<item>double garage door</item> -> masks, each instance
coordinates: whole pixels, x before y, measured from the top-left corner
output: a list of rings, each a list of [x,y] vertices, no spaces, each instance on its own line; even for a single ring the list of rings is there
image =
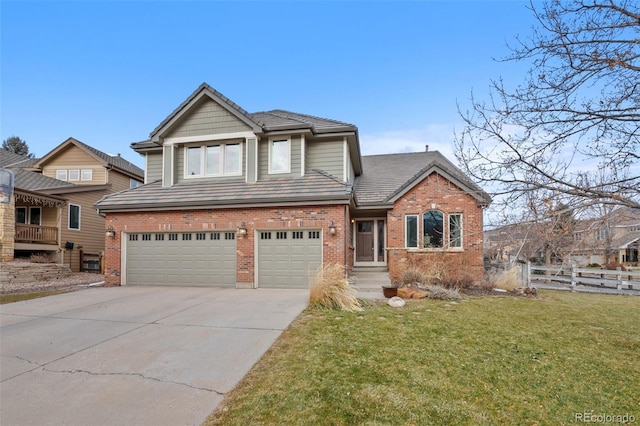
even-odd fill
[[[199,232],[181,233],[129,233],[126,238],[126,285],[211,286],[236,287],[236,232]],[[321,264],[322,257],[321,232],[313,230],[297,231],[284,230],[280,231],[256,231],[256,256],[255,263],[257,286],[265,288],[307,288],[310,278]]]

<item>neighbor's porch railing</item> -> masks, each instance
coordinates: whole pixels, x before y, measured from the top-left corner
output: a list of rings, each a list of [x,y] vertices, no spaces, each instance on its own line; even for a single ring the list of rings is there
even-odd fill
[[[56,227],[21,224],[15,224],[15,242],[43,244],[58,244],[58,228]]]

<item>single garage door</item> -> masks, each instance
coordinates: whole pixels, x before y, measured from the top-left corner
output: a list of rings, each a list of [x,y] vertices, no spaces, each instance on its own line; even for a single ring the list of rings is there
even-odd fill
[[[310,282],[322,261],[322,253],[321,232],[314,230],[297,231],[284,230],[280,231],[258,231],[257,235],[258,243],[257,264],[258,268],[257,275],[258,287],[267,288],[298,288],[303,289],[308,288]]]
[[[235,232],[201,232],[181,233],[130,233],[127,238],[126,257],[126,285],[215,286],[236,287],[236,247]]]

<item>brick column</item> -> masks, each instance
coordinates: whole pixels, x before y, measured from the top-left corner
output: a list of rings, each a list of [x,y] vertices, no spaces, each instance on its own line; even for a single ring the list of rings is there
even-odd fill
[[[13,196],[9,204],[0,203],[0,262],[11,262],[14,258],[15,219],[15,199]]]

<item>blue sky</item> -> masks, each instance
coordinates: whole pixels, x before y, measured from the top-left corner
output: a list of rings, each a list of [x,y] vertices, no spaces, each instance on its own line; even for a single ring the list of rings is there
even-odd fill
[[[97,1],[43,2],[2,0],[1,5],[0,139],[15,135],[27,141],[32,153],[41,156],[71,136],[110,154],[119,154],[142,167],[144,160],[129,148],[130,142],[141,141],[202,82],[206,82],[250,112],[283,109],[354,123],[359,128],[362,153],[367,154],[419,151],[427,144],[451,157],[454,130],[463,127],[455,104],[468,105],[470,92],[481,98],[487,95],[491,78],[505,77],[508,84],[522,81],[527,65],[494,61],[508,54],[506,43],[530,33],[534,20],[524,1],[302,2],[243,2]]]

